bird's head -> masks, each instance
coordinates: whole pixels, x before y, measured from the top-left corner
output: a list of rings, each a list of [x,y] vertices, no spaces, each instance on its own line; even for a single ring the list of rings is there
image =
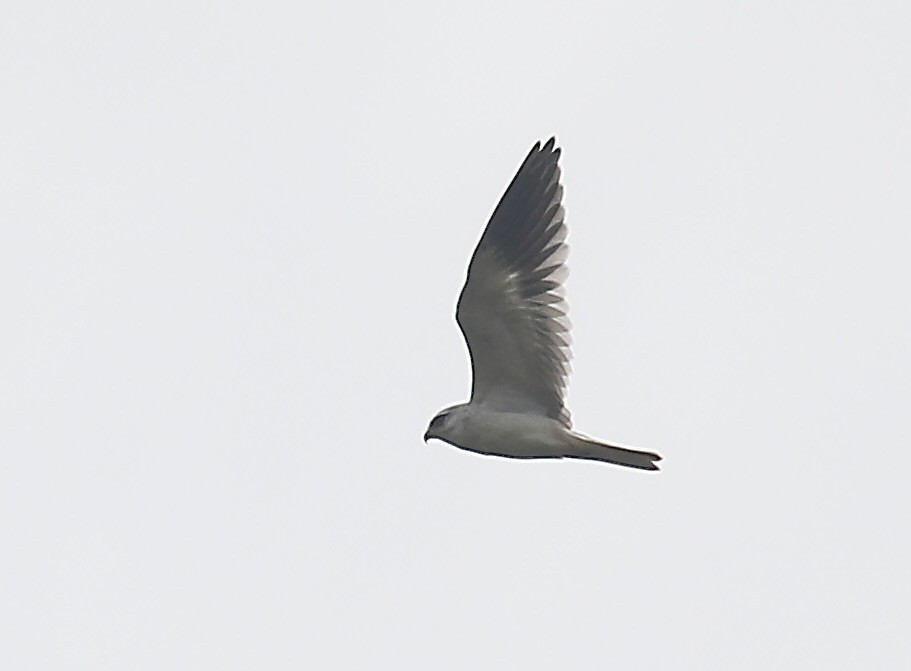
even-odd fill
[[[445,440],[452,430],[452,426],[459,411],[462,406],[452,406],[439,411],[430,422],[423,438],[426,443],[429,439],[434,438]]]

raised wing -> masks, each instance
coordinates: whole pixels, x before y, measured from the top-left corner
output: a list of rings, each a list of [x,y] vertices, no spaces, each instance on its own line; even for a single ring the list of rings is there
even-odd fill
[[[472,361],[473,379],[471,402],[483,404],[500,411],[533,412],[558,420],[569,429],[571,416],[564,406],[564,393],[569,372],[570,348],[569,324],[562,283],[567,273],[564,263],[568,255],[558,160],[561,153],[552,137],[545,145],[535,144],[497,205],[472,257],[466,282],[459,299],[456,318],[466,340]]]

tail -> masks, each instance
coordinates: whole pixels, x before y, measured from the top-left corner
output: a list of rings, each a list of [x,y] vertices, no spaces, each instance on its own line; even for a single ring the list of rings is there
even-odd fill
[[[568,435],[570,439],[570,447],[564,456],[568,457],[593,460],[646,470],[660,470],[655,462],[663,458],[658,454],[602,443],[594,439],[570,431]]]

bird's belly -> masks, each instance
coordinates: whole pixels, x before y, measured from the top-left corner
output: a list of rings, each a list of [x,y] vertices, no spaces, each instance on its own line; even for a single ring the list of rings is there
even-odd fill
[[[551,457],[563,455],[566,440],[561,440],[564,429],[558,422],[544,416],[515,413],[493,412],[475,413],[461,428],[458,446],[471,451],[487,454],[520,458]]]

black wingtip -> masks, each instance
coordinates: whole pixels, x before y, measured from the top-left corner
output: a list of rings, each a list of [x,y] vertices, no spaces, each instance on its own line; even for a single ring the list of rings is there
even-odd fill
[[[542,152],[552,152],[555,150],[556,140],[556,136],[551,136],[546,142],[542,148]],[[540,143],[536,143],[536,147],[537,145]],[[560,151],[557,148],[556,151]]]
[[[556,136],[552,136],[544,142],[543,147],[541,141],[536,141],[530,151],[530,154],[541,153],[555,153],[559,155],[562,149],[556,146]]]
[[[522,172],[522,171],[530,162],[534,161],[541,151],[541,142],[537,141],[532,147],[529,151],[520,167],[518,172]]]

